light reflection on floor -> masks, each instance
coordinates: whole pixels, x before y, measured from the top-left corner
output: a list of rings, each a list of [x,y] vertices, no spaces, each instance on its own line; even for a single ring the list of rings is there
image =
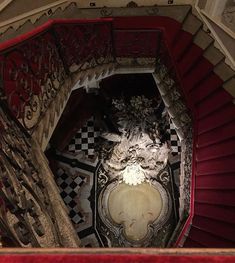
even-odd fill
[[[148,224],[153,222],[157,219],[161,212],[162,206],[163,201],[159,192],[156,188],[152,187],[149,183],[143,183],[136,186],[131,186],[127,184],[123,183],[117,186],[109,195],[108,207],[110,215],[113,221],[124,226],[124,230],[126,235],[128,239],[135,240],[140,240],[144,238],[147,234],[148,230]]]

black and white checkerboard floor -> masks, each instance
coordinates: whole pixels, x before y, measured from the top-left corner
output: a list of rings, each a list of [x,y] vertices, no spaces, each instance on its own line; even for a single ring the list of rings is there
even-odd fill
[[[69,215],[74,224],[78,224],[84,222],[84,218],[82,214],[78,210],[77,204],[74,200],[74,199],[79,193],[80,188],[83,186],[86,181],[85,177],[81,175],[79,175],[75,178],[71,177],[71,174],[67,172],[62,168],[60,167],[57,171],[56,177],[56,182],[60,189],[60,194],[64,201],[69,211]]]
[[[54,159],[56,162],[56,171],[54,171],[55,176],[55,180],[59,188],[61,196],[68,210],[68,214],[81,241],[81,247],[99,247],[100,243],[96,237],[95,232],[93,225],[93,211],[91,205],[91,200],[94,200],[94,197],[91,191],[93,186],[93,182],[94,170],[97,164],[97,160],[87,161],[82,163],[72,155],[68,153],[63,154],[58,152],[54,155]]]
[[[95,127],[94,122],[94,117],[91,117],[83,127],[77,131],[77,132],[70,142],[67,148],[67,151],[72,153],[76,153],[83,152],[86,157],[89,158],[93,158],[96,156],[95,149],[95,145],[98,141],[98,140],[100,133],[99,129]],[[170,135],[169,141],[170,141],[171,148],[172,152],[172,155],[176,155],[181,153],[181,143],[178,137],[174,126],[171,120],[169,126],[167,130]]]
[[[168,130],[167,130],[170,135],[170,139],[169,137],[172,153],[172,155],[177,155],[181,153],[181,143],[179,139],[174,126],[172,122],[170,121],[169,127]]]
[[[95,154],[95,143],[97,143],[99,135],[100,135],[99,129],[95,127],[94,122],[94,117],[91,117],[83,127],[77,131],[76,135],[73,137],[68,146],[66,150],[73,153],[83,152],[87,158],[94,158]]]

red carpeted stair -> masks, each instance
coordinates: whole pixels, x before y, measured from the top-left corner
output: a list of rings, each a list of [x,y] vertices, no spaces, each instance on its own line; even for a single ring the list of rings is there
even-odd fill
[[[235,106],[233,103],[233,98],[222,86],[225,81],[213,72],[215,66],[203,56],[203,50],[190,42],[190,46],[180,59],[172,52],[175,57],[176,64],[182,79],[182,87],[191,109],[193,113],[194,122],[196,129],[194,132],[195,147],[194,151],[195,161],[194,171],[195,179],[195,189],[194,214],[192,222],[192,226],[183,247],[235,247],[235,141]],[[179,51],[182,42],[182,49],[185,49],[184,37],[180,38],[185,35],[181,31],[176,46]],[[173,46],[173,50],[177,49]]]
[[[194,149],[194,167],[193,176],[195,176],[195,195],[192,225],[184,245],[186,247],[235,247],[235,106],[233,103],[233,97],[223,88],[223,84],[229,81],[234,72],[228,76],[223,77],[223,73],[217,75],[215,68],[223,62],[223,55],[216,60],[212,58],[210,62],[204,54],[214,44],[208,40],[208,45],[204,48],[197,45],[194,40],[197,36],[198,32],[202,30],[200,22],[193,33],[183,31],[184,25],[179,28],[178,22],[173,23],[172,19],[160,17],[144,18],[144,25],[142,18],[117,18],[114,23],[116,28],[164,28],[165,35],[172,58],[180,79],[181,87],[188,105],[192,113],[195,128],[194,133],[195,148]],[[191,21],[198,19],[189,14]],[[170,63],[166,61],[166,66]]]

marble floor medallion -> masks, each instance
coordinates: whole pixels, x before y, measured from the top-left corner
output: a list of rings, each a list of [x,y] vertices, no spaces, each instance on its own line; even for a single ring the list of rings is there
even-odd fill
[[[148,225],[156,221],[162,211],[163,203],[160,193],[155,187],[150,186],[147,182],[136,186],[131,186],[124,183],[119,184],[110,192],[108,200],[108,211],[111,219],[117,224],[122,225],[123,229],[123,233],[126,237],[128,239],[132,241],[138,241],[144,239],[148,234]]]
[[[163,178],[167,172],[167,168],[163,171],[150,182],[145,182],[135,186],[127,184],[123,182],[121,183],[117,180],[108,180],[108,176],[106,176],[101,164],[98,170],[98,191],[98,213],[102,227],[99,226],[99,229],[103,229],[103,236],[105,236],[113,246],[134,247],[139,247],[162,246],[161,242],[164,242],[164,233],[168,233],[168,230],[173,227],[172,220],[173,211],[172,206],[172,198],[167,188],[160,183],[157,178]]]

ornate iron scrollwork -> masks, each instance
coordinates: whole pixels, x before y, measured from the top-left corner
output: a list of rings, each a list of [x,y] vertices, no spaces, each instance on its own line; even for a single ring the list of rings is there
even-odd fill
[[[5,100],[9,108],[14,115],[28,131],[32,134],[43,117],[56,96],[67,81],[70,80],[70,75],[75,72],[84,71],[107,63],[114,62],[112,36],[111,29],[111,22],[96,23],[66,24],[55,25],[50,29],[32,38],[17,44],[9,49],[4,50],[0,52],[0,97]]]
[[[63,84],[65,79],[65,73],[62,62],[59,56],[55,40],[49,32],[46,32],[39,37],[21,43],[13,49],[3,52],[0,56],[2,60],[2,67],[1,71],[3,84],[3,89],[9,108],[15,116],[23,125],[27,130],[31,131],[35,126],[44,113],[53,98]]]
[[[60,44],[60,52],[62,56],[69,73],[72,73],[85,70],[89,68],[93,68],[99,65],[109,63],[114,61],[113,54],[112,38],[111,27],[111,23],[96,23],[71,25],[69,24],[55,26],[54,30],[56,35],[59,40]]]
[[[101,17],[111,17],[113,13],[113,12],[111,8],[103,7],[100,11]]]
[[[31,147],[31,139],[21,131],[13,121],[0,109],[0,180],[1,184],[0,189],[0,199],[1,203],[0,216],[0,228],[2,241],[4,246],[40,247],[51,246],[63,246],[63,244],[57,224],[53,207],[49,198],[48,191],[41,177],[39,170],[39,165]]]

